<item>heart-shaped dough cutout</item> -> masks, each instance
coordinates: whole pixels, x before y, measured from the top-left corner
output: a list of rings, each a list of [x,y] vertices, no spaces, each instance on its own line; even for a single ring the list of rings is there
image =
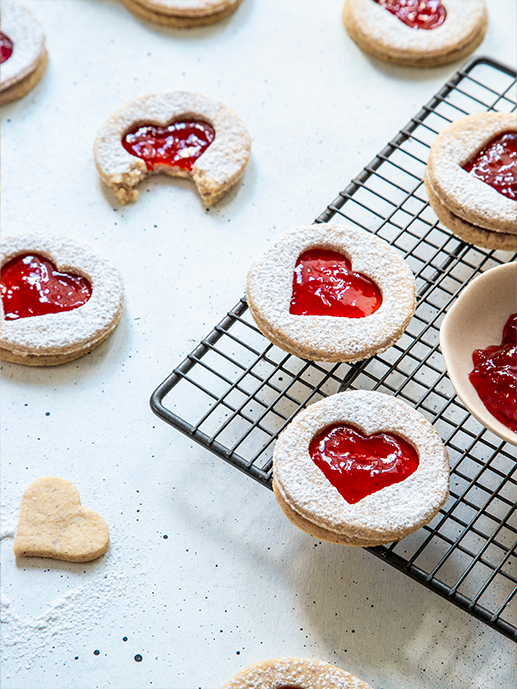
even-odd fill
[[[361,318],[376,312],[382,303],[382,295],[375,282],[366,276],[352,271],[351,261],[338,252],[320,248],[307,251],[300,255],[297,261],[293,278],[293,290],[290,307],[290,313],[296,315],[335,316],[333,317]]]
[[[403,481],[417,469],[419,462],[418,453],[409,443],[397,435],[387,432],[365,435],[358,428],[345,424],[333,424],[316,434],[309,446],[309,454],[316,465],[349,504],[355,504],[363,498],[391,485]]]
[[[93,510],[81,506],[79,492],[73,483],[60,477],[48,476],[35,480],[26,490],[22,498],[19,523],[14,543],[14,554],[19,557],[45,557],[74,562],[86,562],[97,558],[106,552],[109,544],[109,533],[107,525],[101,516]]]

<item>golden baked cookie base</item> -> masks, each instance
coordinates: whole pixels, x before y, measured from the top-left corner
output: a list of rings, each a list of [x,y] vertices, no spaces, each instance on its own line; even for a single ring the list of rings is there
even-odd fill
[[[0,359],[7,362],[31,366],[53,366],[69,362],[79,358],[89,353],[110,336],[118,323],[118,319],[112,330],[106,333],[102,338],[95,342],[87,344],[89,345],[82,349],[60,355],[18,355],[5,348],[0,347]]]
[[[334,544],[359,547],[369,547],[392,542],[388,540],[369,540],[357,538],[347,538],[317,525],[298,514],[284,499],[276,483],[275,479],[273,479],[273,487],[274,493],[280,507],[289,520],[296,526],[305,532],[317,538]]]
[[[457,236],[464,241],[491,250],[517,251],[517,234],[513,234],[493,231],[479,227],[464,220],[450,211],[442,202],[434,190],[429,180],[427,172],[424,179],[430,204],[441,223],[450,230]]]
[[[447,52],[442,52],[432,55],[425,55],[394,53],[388,51],[372,41],[365,33],[358,28],[348,4],[344,5],[342,17],[347,32],[354,42],[365,52],[378,59],[403,66],[422,68],[428,68],[448,64],[466,57],[478,47],[485,37],[488,20],[486,16],[484,22],[476,33],[472,34],[464,44],[456,46]]]
[[[235,12],[236,7],[232,7],[226,10],[213,14],[190,16],[171,15],[157,12],[147,7],[138,0],[122,0],[122,3],[132,12],[150,22],[169,27],[183,29],[194,28],[213,24],[223,20],[231,15]]]
[[[57,476],[46,476],[32,482],[22,497],[19,522],[14,543],[14,554],[18,557],[43,557],[75,562],[87,562],[98,558],[107,551],[109,544],[109,530],[103,518],[91,508],[82,507],[78,490],[72,482]]]
[[[15,83],[0,93],[0,105],[3,105],[21,98],[28,94],[37,84],[41,79],[46,70],[48,62],[48,52],[45,50],[33,71],[23,79],[20,81]]]

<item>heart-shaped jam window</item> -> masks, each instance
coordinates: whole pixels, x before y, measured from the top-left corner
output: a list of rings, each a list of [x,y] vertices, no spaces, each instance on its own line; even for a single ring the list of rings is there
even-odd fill
[[[4,265],[0,273],[0,291],[6,320],[12,320],[72,310],[81,306],[89,300],[92,290],[90,282],[84,277],[79,275],[58,271],[53,263],[45,257],[35,254],[24,254],[17,256]]]
[[[126,151],[144,161],[149,171],[158,165],[166,165],[191,170],[196,161],[214,140],[215,132],[214,128],[206,122],[189,120],[190,121],[177,121],[165,127],[149,124],[140,125],[129,132],[122,138],[122,143]]]
[[[10,58],[12,54],[14,45],[11,39],[7,35],[0,31],[0,64],[2,64]]]
[[[343,424],[334,424],[317,433],[309,444],[309,454],[316,465],[349,504],[355,504],[365,497],[386,487],[405,480],[416,470],[419,464],[418,452],[406,441],[393,433],[383,432],[367,436],[354,426]]]
[[[462,169],[494,188],[498,192],[513,200],[517,200],[517,132],[505,132],[495,137],[478,152]]]
[[[440,26],[446,19],[446,10],[440,0],[374,0],[387,10],[394,14],[398,19],[411,28],[427,30],[431,30]]]
[[[292,295],[289,312],[294,315],[309,315],[359,318],[371,315],[381,306],[382,298],[379,288],[371,279],[359,273],[353,272],[350,261],[338,252],[325,249],[310,249],[299,256],[294,271]]]

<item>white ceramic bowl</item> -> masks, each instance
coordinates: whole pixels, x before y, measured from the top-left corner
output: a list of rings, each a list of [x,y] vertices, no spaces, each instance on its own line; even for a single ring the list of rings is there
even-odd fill
[[[468,377],[473,368],[472,353],[477,349],[482,349],[501,343],[503,329],[510,315],[517,312],[517,263],[513,262],[492,269],[482,274],[463,290],[446,315],[440,328],[440,345],[445,361],[449,377],[458,395],[465,406],[478,421],[501,438],[513,445],[517,445],[517,434],[494,417],[485,407]]]

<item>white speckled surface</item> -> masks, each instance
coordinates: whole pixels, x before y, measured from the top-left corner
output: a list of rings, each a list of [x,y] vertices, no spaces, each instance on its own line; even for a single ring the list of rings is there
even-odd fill
[[[273,495],[157,419],[147,403],[153,389],[243,294],[248,266],[266,242],[288,227],[310,223],[341,190],[453,73],[458,64],[424,71],[386,65],[364,56],[347,35],[341,21],[342,0],[245,0],[233,17],[218,25],[185,32],[161,29],[140,22],[115,0],[24,0],[44,26],[49,57],[48,71],[27,98],[2,108],[2,232],[51,231],[87,241],[112,259],[124,278],[127,301],[122,319],[112,337],[86,357],[59,367],[38,370],[10,364],[2,365],[2,582],[4,602],[2,689],[109,689],[218,689],[240,668],[267,657],[302,656],[334,663],[379,689],[499,689],[516,685],[513,643],[363,551],[319,543],[292,526],[279,509]],[[93,163],[92,144],[99,126],[123,103],[144,94],[175,89],[194,90],[220,100],[240,114],[253,139],[251,160],[238,187],[207,214],[191,182],[156,176],[141,184],[139,202],[121,209],[105,191]],[[110,526],[111,548],[98,562],[77,564],[37,559],[15,562],[12,546],[21,496],[32,480],[52,473],[74,481],[84,504],[99,512]],[[488,35],[478,52],[515,63],[515,0],[490,0]]]

